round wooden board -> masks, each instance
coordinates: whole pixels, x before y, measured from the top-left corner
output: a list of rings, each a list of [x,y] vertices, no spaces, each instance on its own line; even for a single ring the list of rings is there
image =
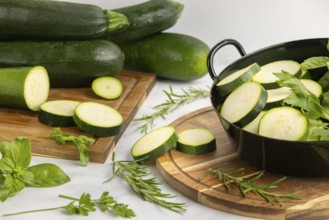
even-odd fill
[[[225,164],[226,167],[245,168],[245,175],[252,174],[261,170],[240,159],[236,150],[232,145],[223,128],[220,123],[215,111],[211,106],[185,115],[171,124],[176,128],[178,133],[183,130],[190,128],[198,128],[202,127],[210,129],[216,136],[217,150],[210,154],[199,156],[195,156],[182,153],[173,148],[162,156],[157,159],[156,164],[157,169],[164,180],[171,186],[178,191],[192,199],[206,206],[214,208],[223,211],[239,215],[264,219],[327,219],[329,216],[329,178],[301,178],[289,177],[275,188],[271,192],[282,193],[293,193],[298,195],[299,200],[293,200],[285,199],[281,200],[283,206],[277,205],[272,205],[266,202],[262,198],[250,193],[246,197],[242,197],[237,187],[231,184],[231,191],[227,192],[223,185],[211,175],[200,181],[199,177],[210,168]],[[268,184],[282,177],[282,176],[264,172],[266,173],[254,184]]]

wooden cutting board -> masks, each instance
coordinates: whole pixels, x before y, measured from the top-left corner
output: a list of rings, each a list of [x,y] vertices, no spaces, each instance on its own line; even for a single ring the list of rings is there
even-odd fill
[[[91,88],[52,88],[50,92],[49,99],[68,99],[82,101],[93,101],[103,103],[112,106],[120,112],[124,118],[124,122],[122,128],[121,133],[112,137],[108,137],[96,138],[95,143],[89,146],[90,156],[90,161],[93,162],[103,163],[112,151],[115,145],[133,118],[139,108],[153,87],[156,79],[154,74],[148,73],[123,71],[117,76],[123,84],[125,90],[119,99],[109,101],[98,97],[92,92]],[[21,136],[27,137],[31,140],[32,148],[32,154],[34,155],[59,158],[75,160],[79,160],[79,154],[75,146],[72,144],[59,145],[52,140],[41,138],[40,137],[48,135],[52,128],[43,124],[38,121],[36,112],[24,111],[0,108],[0,140],[11,140],[16,137]],[[67,134],[91,136],[75,127],[62,128],[62,132]]]
[[[276,205],[274,206],[264,201],[263,199],[252,194],[248,194],[248,197],[242,197],[238,189],[233,184],[231,191],[227,192],[221,183],[211,175],[200,181],[199,178],[209,168],[214,168],[225,163],[225,167],[245,168],[245,175],[252,174],[261,171],[257,168],[240,159],[235,149],[230,142],[212,107],[208,107],[191,113],[178,119],[172,124],[179,132],[185,129],[199,127],[204,127],[209,129],[215,133],[216,137],[217,149],[215,152],[200,156],[194,156],[182,153],[172,149],[156,160],[156,167],[160,174],[166,182],[181,193],[202,204],[222,211],[244,216],[265,219],[273,219],[277,220],[282,219],[329,219],[329,178],[301,178],[289,177],[275,188],[270,191],[281,193],[293,193],[299,196],[300,200],[292,200],[286,199],[282,200],[283,206]],[[267,173],[255,184],[261,184],[270,183],[282,177],[271,173]]]

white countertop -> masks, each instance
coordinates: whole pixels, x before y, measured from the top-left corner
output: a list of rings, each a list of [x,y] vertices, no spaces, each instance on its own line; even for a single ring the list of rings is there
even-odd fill
[[[200,1],[180,0],[185,6],[183,13],[176,25],[167,31],[188,34],[203,40],[211,47],[223,39],[230,38],[238,40],[244,47],[247,53],[277,43],[293,40],[308,38],[329,37],[328,23],[329,19],[329,1],[323,0],[247,0],[204,0]],[[160,207],[152,203],[143,201],[131,191],[128,185],[120,178],[116,178],[111,182],[105,184],[101,183],[111,175],[111,157],[103,164],[90,163],[87,167],[80,166],[78,162],[74,161],[36,157],[32,157],[32,164],[36,164],[48,162],[58,165],[70,176],[71,182],[61,186],[50,188],[37,188],[27,187],[23,190],[0,205],[0,219],[17,220],[32,220],[95,219],[99,220],[117,218],[110,214],[99,211],[93,212],[87,217],[69,215],[60,210],[4,218],[2,214],[27,210],[54,207],[65,205],[69,202],[56,196],[63,194],[78,197],[83,193],[89,193],[94,197],[98,197],[102,192],[107,191],[120,202],[127,204],[137,215],[134,219],[178,220],[183,219],[232,219],[236,220],[249,218],[230,214],[206,207],[193,201],[176,191],[164,182],[154,166],[150,166],[158,180],[162,182],[161,189],[165,192],[178,196],[172,201],[182,202],[188,204],[188,211],[184,214],[178,214]],[[175,90],[179,92],[181,88],[196,87],[205,88],[212,85],[212,79],[207,75],[201,79],[190,82],[175,82],[167,80],[157,80],[156,84],[135,117],[153,113],[151,107],[163,102],[166,98],[162,90],[168,89],[171,84]],[[133,121],[129,126],[115,148],[116,159],[131,159],[130,152],[131,146],[142,136],[136,129],[139,124]],[[204,107],[210,106],[210,99],[203,99],[187,105],[168,115],[165,120],[160,119],[155,121],[157,127],[169,124],[183,115]],[[70,0],[76,2],[99,4],[102,8],[112,9],[143,2],[139,0]],[[219,70],[241,56],[232,46],[224,49],[220,56],[216,58]]]

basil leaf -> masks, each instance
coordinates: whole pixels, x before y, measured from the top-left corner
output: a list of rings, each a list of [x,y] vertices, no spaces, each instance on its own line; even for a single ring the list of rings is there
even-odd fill
[[[27,170],[33,173],[33,179],[28,185],[36,187],[47,187],[56,186],[69,182],[70,180],[69,176],[67,176],[63,170],[57,166],[53,164],[47,163],[43,164],[41,164],[29,167]]]
[[[322,67],[326,67],[327,66],[327,62],[329,62],[329,57],[321,56],[317,57],[311,57],[305,60],[304,61],[301,65],[302,69],[313,69]]]
[[[14,138],[16,139],[12,140],[11,145],[8,149],[6,155],[6,157],[8,157],[12,159],[16,166],[18,165],[23,169],[28,167],[30,163],[31,159],[31,147],[30,140],[26,138]]]
[[[21,176],[20,174],[19,179],[23,181],[25,183],[29,185],[33,182],[34,176],[34,175],[31,171],[27,170],[23,170]]]
[[[0,160],[0,169],[4,174],[5,172],[5,174],[14,172],[15,167],[15,163],[14,162],[11,158],[7,157],[5,157]]]
[[[0,141],[0,153],[2,156],[2,158],[6,156],[6,151],[7,153],[9,146],[10,148],[10,143],[6,141],[2,141],[1,143]]]
[[[25,187],[25,183],[20,180],[16,178],[15,178],[11,175],[8,174],[5,178],[4,182],[0,190],[0,199],[2,202],[4,201],[10,196],[24,189]]]

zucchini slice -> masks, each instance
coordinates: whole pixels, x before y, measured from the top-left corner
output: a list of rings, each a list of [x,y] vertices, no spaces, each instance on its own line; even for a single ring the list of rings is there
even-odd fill
[[[216,140],[214,135],[209,129],[203,128],[194,128],[192,129],[188,129],[183,131],[178,134],[178,141],[176,145],[176,149],[181,152],[194,155],[201,155],[206,154],[212,152],[216,150]]]
[[[300,79],[300,82],[312,93],[317,97],[319,98],[322,97],[323,94],[323,90],[321,85],[317,82],[313,80],[309,79]]]
[[[117,99],[123,92],[123,86],[120,80],[114,77],[106,76],[102,77],[100,77],[96,79],[92,82],[92,89],[94,93],[98,96],[102,98],[111,100],[112,99]]]
[[[152,161],[163,154],[171,148],[177,143],[178,137],[175,132],[175,128],[171,126],[164,126],[153,130],[142,137],[134,144],[131,150],[131,154],[136,161],[137,159],[140,163],[144,163]]]
[[[267,111],[261,111],[255,119],[251,122],[242,128],[245,130],[252,133],[258,134],[259,124],[260,120],[262,117]]]
[[[252,77],[254,75],[259,71],[260,71],[260,66],[256,63],[254,63],[250,65],[227,76],[220,81],[216,84],[218,92],[221,97],[228,95],[231,92],[236,88],[246,82],[249,81]]]
[[[231,92],[228,96],[224,101],[222,106],[220,110],[220,115],[229,122],[236,125],[240,127],[244,127],[257,117],[257,116],[263,109],[266,103],[267,97],[267,93],[263,86],[256,82],[246,82]]]
[[[47,71],[44,67],[40,66],[33,67],[16,67],[0,68],[0,106],[3,107],[20,109],[36,111],[39,110],[41,104],[47,101],[49,93],[50,86],[49,79]]]
[[[73,119],[77,126],[82,130],[90,134],[100,137],[113,136],[119,133],[121,129],[123,121],[123,117],[118,111],[111,107],[104,104],[99,103],[95,102],[84,102],[77,105],[73,115]]]
[[[267,90],[268,96],[268,97],[265,108],[268,109],[269,109],[282,106],[282,103],[284,99],[288,97],[291,93],[292,92],[290,88],[288,87],[279,87],[281,88],[271,89]]]
[[[44,103],[40,106],[40,110],[38,114],[38,119],[40,122],[49,126],[58,127],[65,127],[74,126],[75,122],[73,120],[73,116],[76,106],[81,103],[79,101],[67,100],[52,100]]]
[[[276,81],[279,79],[272,73],[276,73],[280,72],[285,71],[293,75],[298,78],[299,78],[302,72],[301,67],[301,66],[298,62],[291,60],[279,60],[281,61],[277,61],[269,63],[265,65],[261,66],[261,70],[255,74],[252,78],[252,82],[253,81],[257,82],[263,85],[265,89],[271,89],[278,88],[280,87],[278,83]]]
[[[277,139],[290,140],[294,141],[301,140],[305,140],[308,136],[308,120],[305,115],[298,110],[294,108],[284,106],[286,107],[279,107],[271,109],[264,114],[259,123],[259,135]]]

